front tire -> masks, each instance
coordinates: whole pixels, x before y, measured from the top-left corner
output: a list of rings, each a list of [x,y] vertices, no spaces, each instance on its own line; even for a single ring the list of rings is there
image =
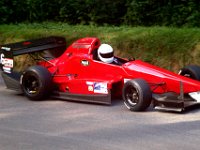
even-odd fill
[[[46,98],[50,92],[52,88],[52,77],[49,71],[45,67],[39,66],[34,66],[30,67],[22,74],[21,79],[21,87],[23,92],[29,99],[34,100],[41,100]]]
[[[152,98],[152,93],[150,88],[148,84],[145,80],[141,79],[133,79],[135,80],[131,80],[127,82],[126,82],[123,88],[123,98],[125,105],[129,110],[134,111],[143,111],[147,109],[150,106]]]
[[[200,67],[196,65],[191,65],[187,66],[183,68],[180,70],[179,75],[181,75],[192,79],[200,81]]]

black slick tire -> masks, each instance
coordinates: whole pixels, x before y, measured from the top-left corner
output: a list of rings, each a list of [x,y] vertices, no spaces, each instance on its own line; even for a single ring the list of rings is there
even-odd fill
[[[135,80],[130,80],[127,82],[125,84],[123,88],[123,92],[122,94],[125,106],[130,110],[133,111],[143,111],[147,109],[150,106],[152,98],[152,93],[150,87],[146,81],[142,79],[133,79]]]
[[[26,96],[31,100],[40,100],[44,99],[48,97],[50,92],[51,92],[52,86],[52,76],[48,69],[42,66],[32,66],[28,68],[27,68],[24,72],[21,77],[21,82],[20,80],[22,90],[25,96]]]
[[[200,66],[194,65],[190,65],[188,66],[187,66],[181,69],[179,73],[181,75],[192,79],[200,81]]]

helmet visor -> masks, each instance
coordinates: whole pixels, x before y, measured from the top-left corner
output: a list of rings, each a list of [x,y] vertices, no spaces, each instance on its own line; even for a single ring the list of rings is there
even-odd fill
[[[111,53],[106,53],[104,54],[100,53],[100,56],[103,58],[109,58],[113,57],[114,53],[115,52],[109,52]]]

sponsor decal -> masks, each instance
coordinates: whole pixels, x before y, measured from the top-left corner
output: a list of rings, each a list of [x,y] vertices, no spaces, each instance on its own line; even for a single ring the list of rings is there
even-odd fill
[[[88,66],[89,65],[89,61],[87,60],[81,60],[81,64],[84,66]]]
[[[2,58],[4,59],[1,59],[1,64],[5,67],[13,68],[13,59],[6,58]]]
[[[107,85],[107,83],[105,82],[96,82],[98,83],[94,83],[94,93],[108,94]]]
[[[88,86],[88,91],[94,91],[94,89],[92,85]]]
[[[11,71],[13,67],[13,59],[7,58],[6,59],[4,54],[0,54],[0,66],[2,67],[3,71],[7,73],[11,73]]]
[[[1,54],[0,55],[0,63],[1,65],[3,60],[5,56],[3,53]]]
[[[200,91],[195,92],[189,93],[188,94],[199,103],[200,101]]]
[[[23,41],[23,45],[28,45],[33,44],[29,41],[25,41],[24,43]]]
[[[94,91],[93,84],[94,86],[94,82],[91,82],[87,81],[86,83],[88,86],[88,91],[93,92]]]
[[[108,82],[91,82],[87,81],[86,83],[88,86],[88,91],[101,94],[108,94],[107,83]]]
[[[93,85],[95,83],[93,82],[87,81],[86,84],[89,85]]]
[[[7,73],[11,73],[11,68],[9,67],[3,66],[3,71]]]
[[[8,47],[1,47],[2,50],[9,51],[12,49]]]

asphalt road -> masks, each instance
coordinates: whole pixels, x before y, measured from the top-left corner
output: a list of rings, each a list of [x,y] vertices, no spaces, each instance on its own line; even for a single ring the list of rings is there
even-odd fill
[[[6,90],[0,78],[0,150],[171,150],[199,150],[200,142],[200,107],[197,107],[182,114],[156,111],[151,108],[147,111],[138,113],[128,111],[123,104],[123,101],[115,100],[112,106],[97,105],[55,100],[49,100],[38,102],[30,101],[25,97],[18,95],[14,92],[7,89]]]

